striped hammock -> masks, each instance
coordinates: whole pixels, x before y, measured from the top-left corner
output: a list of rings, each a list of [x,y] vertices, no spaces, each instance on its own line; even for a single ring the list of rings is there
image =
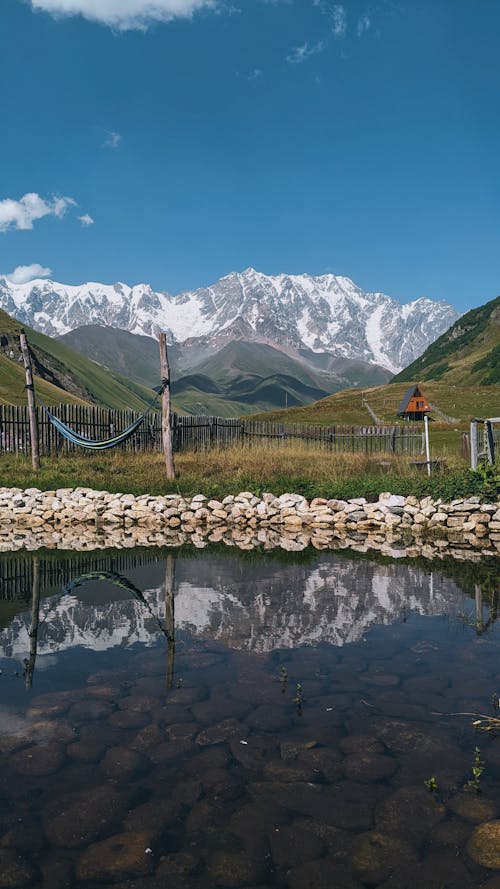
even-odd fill
[[[121,432],[117,435],[105,440],[96,440],[88,438],[73,430],[56,417],[43,403],[38,396],[38,400],[48,416],[50,422],[59,433],[67,440],[76,446],[95,451],[101,451],[114,447],[123,443],[134,434],[141,425],[147,415],[151,410],[162,393],[164,389],[164,381],[155,397],[149,406],[140,416]]]
[[[174,641],[173,636],[170,637],[162,623],[141,591],[129,580],[116,572],[106,571],[96,571],[83,574],[67,583],[61,592],[61,596],[72,593],[77,588],[89,582],[107,582],[129,593],[134,597],[147,609],[151,616],[158,626],[162,634],[166,636],[169,641]]]

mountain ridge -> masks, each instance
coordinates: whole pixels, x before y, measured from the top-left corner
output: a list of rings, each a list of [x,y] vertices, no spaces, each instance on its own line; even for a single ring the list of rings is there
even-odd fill
[[[173,403],[174,409],[192,413],[237,416],[257,410],[273,410],[287,405],[298,405],[322,398],[335,391],[356,385],[383,383],[390,379],[390,372],[376,365],[350,359],[337,359],[326,353],[322,353],[324,367],[315,362],[316,354],[304,350],[295,356],[286,350],[255,341],[232,340],[216,352],[186,348],[175,344],[169,348]],[[158,385],[158,344],[154,339],[112,328],[93,325],[79,328],[58,339],[114,372],[124,373],[138,382],[153,387]]]
[[[36,384],[48,404],[70,401],[93,403],[107,407],[120,409],[129,408],[140,411],[149,405],[153,392],[116,373],[109,372],[68,346],[25,326],[31,352]],[[0,308],[0,368],[1,372],[0,389],[0,401],[11,404],[25,404],[26,400],[24,365],[19,360],[19,331],[23,325]],[[14,356],[14,361],[9,357],[11,350]]]
[[[483,386],[500,385],[500,295],[494,299],[464,314],[413,362],[393,378],[391,382],[410,381],[416,378],[423,381],[432,380],[441,380],[455,384],[465,382]]]
[[[36,329],[51,336],[59,336],[89,323],[113,326],[137,334],[156,337],[160,330],[165,330],[170,344],[194,345],[208,354],[217,351],[233,339],[254,340],[296,352],[305,349],[318,354],[328,352],[339,358],[359,360],[385,367],[395,374],[408,365],[460,316],[446,301],[432,301],[425,297],[403,304],[380,292],[365,292],[348,277],[332,275],[266,275],[249,267],[242,272],[231,272],[208,287],[184,291],[175,296],[143,284],[130,287],[124,284],[105,285],[93,282],[81,285],[66,285],[42,279],[16,285],[0,277],[0,307]]]

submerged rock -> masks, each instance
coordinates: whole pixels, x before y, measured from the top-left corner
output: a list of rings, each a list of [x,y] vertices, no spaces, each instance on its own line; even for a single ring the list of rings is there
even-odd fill
[[[341,864],[333,859],[326,858],[312,861],[292,869],[288,875],[288,884],[291,889],[362,889],[362,884],[356,880],[355,876]]]
[[[82,793],[71,794],[64,798],[59,798],[56,809],[55,803],[51,807],[54,813],[49,815],[45,825],[45,831],[50,842],[57,847],[67,847],[72,848],[83,847],[104,834],[109,833],[114,824],[118,823],[125,813],[126,808],[123,798],[113,787],[105,785],[101,787],[95,787]]]
[[[325,852],[325,843],[313,833],[293,825],[276,828],[270,835],[271,854],[276,867],[290,868],[318,858]]]
[[[500,869],[500,820],[493,820],[484,823],[475,828],[467,844],[467,853],[474,861],[483,866],[492,869]]]
[[[58,743],[51,743],[44,745],[40,744],[25,748],[12,755],[9,760],[10,765],[17,771],[24,775],[31,776],[42,776],[49,775],[59,770],[63,765],[66,759],[64,747]]]
[[[0,889],[25,889],[37,881],[39,876],[37,868],[27,860],[24,854],[6,849],[0,849]]]
[[[386,834],[402,836],[406,840],[418,842],[430,831],[433,826],[443,818],[446,812],[444,805],[437,800],[433,795],[424,788],[411,786],[401,788],[389,797],[381,801],[375,809],[375,820],[377,831]]]
[[[89,846],[84,852],[77,865],[76,871],[78,879],[83,881],[112,882],[129,878],[149,875],[154,870],[155,862],[154,856],[149,849],[149,839],[147,834],[128,832],[112,836],[107,839]]]
[[[499,806],[496,801],[486,798],[478,794],[465,792],[457,794],[447,801],[447,806],[455,813],[468,821],[479,823],[494,819],[498,814],[499,810]]]
[[[247,886],[259,883],[266,878],[267,868],[264,859],[258,860],[244,851],[238,852],[219,850],[209,859],[208,866],[209,872],[218,886],[225,887],[234,887]]]
[[[398,769],[398,764],[396,758],[374,753],[360,753],[347,756],[344,761],[344,770],[346,777],[353,780],[367,783],[380,781],[389,778]]]
[[[406,841],[398,837],[392,836],[374,831],[357,836],[353,846],[351,861],[354,870],[364,882],[377,883],[400,871],[402,867],[410,861],[416,861],[417,857],[415,849]]]

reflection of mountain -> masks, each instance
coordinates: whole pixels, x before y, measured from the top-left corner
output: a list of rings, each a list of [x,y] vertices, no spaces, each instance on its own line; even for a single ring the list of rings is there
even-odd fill
[[[380,565],[364,560],[348,559],[325,553],[302,565],[283,565],[263,560],[248,564],[236,558],[201,554],[197,559],[178,557],[176,563],[175,602],[175,626],[196,636],[219,639],[231,647],[266,652],[275,648],[328,643],[340,646],[360,639],[369,628],[378,624],[389,624],[408,611],[432,615],[449,613],[458,609],[463,595],[455,583],[437,573],[428,575],[410,566],[399,563]],[[97,651],[119,646],[128,647],[138,642],[149,646],[159,639],[166,617],[165,566],[159,563],[130,571],[132,582],[141,589],[149,607],[126,593],[108,588],[106,597],[95,581],[78,588],[78,597],[74,592],[41,600],[38,655],[46,655],[80,645]],[[27,611],[16,616],[0,634],[0,655],[23,659],[29,649],[30,615]]]
[[[456,609],[462,595],[454,583],[437,574],[427,575],[405,565],[379,565],[351,560],[336,561],[333,556],[321,556],[311,566],[296,566],[278,570],[270,584],[268,578],[253,577],[251,581],[236,582],[217,591],[193,586],[188,582],[180,583],[176,601],[176,624],[197,634],[222,640],[231,647],[267,651],[277,648],[328,643],[340,646],[360,639],[372,625],[389,624],[406,611],[415,611],[422,614],[444,614]]]

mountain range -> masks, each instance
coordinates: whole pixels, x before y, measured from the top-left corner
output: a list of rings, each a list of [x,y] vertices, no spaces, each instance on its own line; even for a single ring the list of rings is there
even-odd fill
[[[412,363],[394,378],[392,382],[419,380],[438,380],[454,385],[466,383],[484,386],[500,386],[500,295],[481,306],[471,310],[459,319]]]
[[[150,390],[136,383],[131,379],[108,370],[59,341],[36,331],[26,325],[25,330],[30,348],[37,392],[48,406],[61,403],[89,402],[112,408],[142,411],[150,403],[152,394]],[[20,323],[0,309],[0,403],[26,404],[25,373],[19,346]]]
[[[251,582],[238,559],[220,553],[201,559],[175,555],[175,630],[206,640],[216,640],[231,648],[261,652],[325,643],[340,646],[362,639],[373,626],[394,624],[408,610],[423,615],[455,614],[463,607],[463,595],[456,583],[437,571],[428,574],[402,563],[379,564],[366,560],[340,559],[327,555],[316,558],[310,563],[293,564],[253,562]],[[132,572],[144,598],[140,601],[106,583],[89,582],[80,586],[77,594],[63,590],[60,595],[46,597],[42,589],[38,646],[39,659],[79,646],[98,651],[138,644],[153,645],[161,639],[166,617],[165,564],[160,558],[157,565]],[[0,656],[22,661],[29,651],[30,610],[22,610],[0,633]]]
[[[183,344],[184,369],[209,357],[234,340],[265,343],[299,359],[302,353],[317,355],[326,353],[336,359],[360,361],[379,366],[396,373],[413,361],[460,316],[448,302],[421,298],[403,305],[383,293],[365,292],[350,279],[329,274],[318,276],[304,274],[269,276],[250,268],[240,273],[233,272],[208,287],[172,295],[143,284],[131,287],[121,283],[110,285],[91,283],[73,286],[40,279],[24,284],[14,284],[0,277],[0,308],[39,331],[52,337],[66,334],[85,325],[103,325],[154,338],[164,329],[170,344]]]

